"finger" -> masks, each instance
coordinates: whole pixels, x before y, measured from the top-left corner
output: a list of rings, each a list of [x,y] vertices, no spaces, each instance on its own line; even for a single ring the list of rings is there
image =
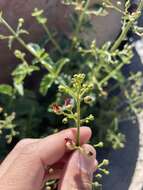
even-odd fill
[[[39,139],[24,139],[22,140],[18,143],[17,144],[14,149],[10,152],[0,166],[0,176],[1,176],[7,171],[9,167],[13,162],[25,146],[26,146],[39,141]]]
[[[63,176],[59,184],[58,190],[65,190],[69,189],[76,190],[91,190],[92,188],[92,180],[93,174],[95,170],[97,163],[95,164],[96,155],[95,151],[93,147],[89,145],[85,145],[82,147],[84,151],[82,152],[78,150],[73,153],[70,158],[65,168]],[[85,153],[86,151],[86,155]]]
[[[53,165],[46,169],[48,170],[45,172],[45,178],[44,182],[45,181],[52,179],[60,179],[62,175],[64,168],[68,161],[70,157],[71,153],[69,152],[67,153],[63,156],[61,160],[60,160]]]
[[[61,169],[55,168],[51,173],[51,171],[47,171],[49,172],[45,173],[45,177],[44,178],[43,183],[48,182],[46,181],[51,180],[60,179],[62,175],[64,167],[62,169],[60,168]],[[52,170],[52,168],[50,169]]]
[[[41,140],[38,144],[33,150],[39,154],[36,156],[40,156],[41,161],[43,162],[44,166],[51,165],[55,163],[61,159],[64,155],[66,153],[67,149],[65,145],[65,138],[67,138],[67,137],[73,140],[74,141],[76,141],[77,131],[77,129],[73,128],[71,129],[65,130],[61,132],[54,135],[52,135],[46,138]],[[83,144],[85,143],[90,139],[91,135],[91,130],[87,127],[81,127],[80,132],[80,143]]]

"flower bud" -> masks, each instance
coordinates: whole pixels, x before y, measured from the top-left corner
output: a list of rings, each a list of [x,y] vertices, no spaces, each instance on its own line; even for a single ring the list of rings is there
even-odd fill
[[[92,89],[94,88],[94,84],[92,82],[90,85],[89,83],[89,88]]]
[[[108,170],[104,169],[102,170],[105,175],[109,175],[110,173]]]
[[[109,165],[109,160],[105,159],[103,161],[103,165],[105,166]]]
[[[91,104],[93,102],[93,98],[91,96],[87,96],[84,98],[84,102],[87,104]]]
[[[66,109],[70,111],[72,111],[73,107],[72,105],[68,105],[67,107],[66,105]]]
[[[98,188],[102,186],[99,182],[97,182],[97,181],[93,183],[93,187]]]
[[[103,142],[99,142],[99,143],[94,145],[95,148],[102,148],[104,146]]]
[[[97,174],[96,177],[97,178],[102,178],[102,175],[101,174]]]
[[[66,91],[65,90],[65,86],[61,85],[59,87],[59,91],[62,92]]]
[[[0,113],[4,112],[3,111],[3,108],[1,106],[0,108]]]
[[[52,189],[49,185],[48,187],[47,185],[46,190],[52,190]]]
[[[65,118],[61,121],[65,124],[69,123],[68,122],[68,120],[69,119]]]
[[[23,24],[24,23],[24,19],[23,18],[19,18],[18,22],[19,20],[19,23]]]
[[[94,120],[94,117],[91,113],[85,120],[86,123],[90,123],[89,122]]]

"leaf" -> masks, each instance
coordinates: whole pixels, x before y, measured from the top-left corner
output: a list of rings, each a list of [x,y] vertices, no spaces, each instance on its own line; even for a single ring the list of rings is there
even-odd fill
[[[23,83],[23,80],[28,76],[26,75],[30,75],[32,72],[40,70],[39,69],[37,66],[29,65],[25,62],[24,63],[19,65],[12,73],[13,78],[14,76],[14,81],[18,84],[20,84],[22,81]]]
[[[123,83],[125,81],[125,77],[124,76],[121,72],[117,72],[116,75],[113,76],[113,78],[121,83]]]
[[[135,26],[134,25],[133,31],[138,35],[142,37],[143,35],[143,27]]]
[[[29,43],[28,46],[28,48],[32,51],[30,52],[34,52],[32,53],[38,56],[36,57],[41,57],[41,55],[46,51],[37,44],[33,43]]]
[[[46,95],[46,94],[48,90],[51,86],[54,81],[54,77],[50,74],[46,74],[43,78],[40,84],[40,91],[42,95]]]
[[[1,84],[0,87],[0,92],[1,94],[5,94],[11,96],[13,95],[13,88],[9,85],[5,84]]]
[[[56,71],[57,75],[60,74],[61,71],[64,65],[70,61],[70,59],[68,58],[60,58],[62,59],[58,60],[55,66],[56,66]]]
[[[35,8],[32,14],[33,17],[36,17],[37,22],[40,24],[46,24],[47,20],[47,18],[43,16],[45,15],[43,13],[45,12],[42,10],[38,10],[40,9]]]
[[[42,10],[38,10],[40,9],[35,8],[32,14],[33,17],[36,17],[41,15],[41,13],[42,15],[44,11]]]
[[[14,86],[18,93],[22,96],[24,95],[24,88],[22,83],[18,84],[19,83],[14,83]]]
[[[53,72],[53,66],[55,65],[54,63],[47,52],[45,52],[45,49],[40,47],[38,44],[31,43],[27,45],[29,46],[28,47],[33,54],[34,54],[36,58],[34,62],[32,63],[41,63],[48,71]]]

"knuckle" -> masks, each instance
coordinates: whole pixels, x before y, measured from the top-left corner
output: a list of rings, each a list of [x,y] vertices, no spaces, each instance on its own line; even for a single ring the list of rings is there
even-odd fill
[[[75,140],[76,136],[76,131],[75,130],[71,128],[72,129],[66,129],[61,131],[60,134],[65,136],[66,137],[72,139],[70,140]]]
[[[15,149],[16,150],[18,151],[23,149],[29,145],[29,144],[33,142],[33,140],[31,139],[26,138],[21,140],[16,144]]]
[[[21,155],[31,155],[29,154],[35,155],[37,152],[37,145],[36,147],[35,143],[29,143],[31,144],[27,144],[22,148]]]
[[[39,140],[40,139],[34,139],[26,138],[21,140],[20,140],[15,147],[13,151],[18,153],[18,154],[23,156],[26,155],[36,155],[37,153],[38,145],[37,147]]]

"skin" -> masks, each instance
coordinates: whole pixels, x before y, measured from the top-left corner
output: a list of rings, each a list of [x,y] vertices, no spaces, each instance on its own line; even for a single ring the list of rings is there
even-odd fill
[[[91,135],[91,130],[86,127],[82,127],[81,130],[80,143],[84,152],[78,150],[74,151],[70,151],[67,147],[65,143],[65,138],[69,138],[75,141],[76,135],[76,129],[69,129],[42,139],[26,139],[19,142],[15,147],[9,154],[0,166],[0,189],[9,190],[42,190],[44,182],[48,179],[59,179],[58,190],[91,190],[91,185],[93,173],[96,169],[97,164],[96,157],[96,153],[93,147],[85,143],[90,139]]]

